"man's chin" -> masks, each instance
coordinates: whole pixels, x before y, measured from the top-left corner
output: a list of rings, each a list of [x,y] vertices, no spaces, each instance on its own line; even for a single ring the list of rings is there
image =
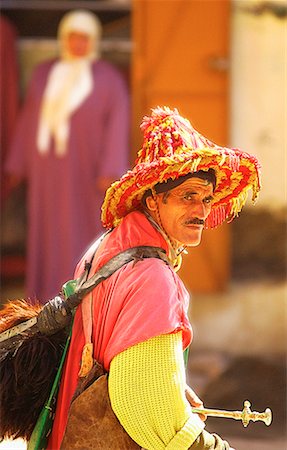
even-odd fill
[[[202,228],[197,228],[199,229],[193,229],[191,233],[191,229],[187,234],[186,232],[181,234],[180,239],[172,239],[176,246],[179,247],[187,246],[188,247],[194,247],[199,245],[201,241],[202,235]]]
[[[198,241],[186,244],[184,244],[188,247],[195,247],[199,245],[201,241],[201,240]]]
[[[188,235],[190,236],[186,236],[186,245],[189,247],[195,247],[200,244],[202,235],[202,228],[201,228],[197,230],[193,230],[193,232]]]
[[[184,244],[189,247],[194,247],[199,245],[201,241],[202,236],[202,232],[200,230],[198,233],[194,233],[194,235],[193,236],[188,238],[186,243]]]

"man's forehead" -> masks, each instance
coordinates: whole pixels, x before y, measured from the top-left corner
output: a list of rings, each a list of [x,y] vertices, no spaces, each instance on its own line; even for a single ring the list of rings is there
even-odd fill
[[[171,189],[172,192],[178,192],[185,191],[188,189],[202,189],[207,191],[208,192],[213,192],[213,186],[211,182],[209,180],[196,177],[193,177],[188,179],[175,188]]]

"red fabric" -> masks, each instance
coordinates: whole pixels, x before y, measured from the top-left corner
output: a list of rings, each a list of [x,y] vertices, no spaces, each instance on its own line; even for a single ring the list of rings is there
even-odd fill
[[[5,201],[8,192],[4,177],[3,168],[4,160],[7,154],[9,146],[14,130],[19,104],[19,91],[18,87],[19,75],[16,46],[18,34],[15,26],[11,23],[9,19],[1,15],[0,18],[0,91],[0,99],[0,137],[1,159],[1,170],[0,174],[1,182],[1,198]]]
[[[17,34],[16,28],[14,26],[6,17],[0,15],[0,51],[1,73],[0,79],[1,97],[0,107],[1,113],[0,131],[1,153],[1,158],[4,160],[11,138],[15,124],[18,110],[19,99],[18,86],[19,73],[18,69],[16,48]]]
[[[115,355],[136,344],[158,335],[172,333],[179,330],[183,330],[183,348],[187,347],[191,341],[192,333],[187,314],[189,296],[182,282],[172,269],[159,259],[145,259],[147,260],[127,264],[99,285],[93,292],[93,332],[94,356],[108,371],[111,360]],[[141,212],[133,212],[124,218],[121,224],[106,237],[98,251],[90,276],[101,266],[105,264],[111,257],[128,248],[143,245],[157,246],[167,250],[167,244],[159,232],[153,227]],[[60,447],[66,425],[68,411],[71,399],[77,384],[77,378],[84,341],[81,307],[76,312],[71,343],[64,370],[58,401],[54,425],[48,449],[56,450]],[[82,272],[85,260],[90,260],[93,250],[93,245],[77,267],[76,277]]]

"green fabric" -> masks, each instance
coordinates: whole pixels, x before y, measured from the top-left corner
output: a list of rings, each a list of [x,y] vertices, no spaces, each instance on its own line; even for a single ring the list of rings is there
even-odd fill
[[[187,347],[184,351],[183,353],[185,368],[187,368],[188,360],[189,351],[189,347]]]
[[[65,360],[71,337],[72,331],[72,321],[69,334],[65,345],[57,373],[48,399],[40,414],[27,446],[27,450],[42,450],[46,449],[49,436],[52,429],[56,403],[63,367]],[[63,285],[62,289],[64,294],[66,298],[75,292],[76,280],[70,280]]]
[[[75,280],[70,280],[65,283],[62,287],[62,290],[66,299],[71,295],[75,293],[75,291],[77,284],[78,280],[77,279]]]

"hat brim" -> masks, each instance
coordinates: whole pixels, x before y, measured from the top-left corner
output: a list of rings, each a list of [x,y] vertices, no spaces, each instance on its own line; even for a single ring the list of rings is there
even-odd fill
[[[141,208],[141,200],[146,191],[159,183],[201,170],[214,169],[216,174],[216,187],[211,212],[206,221],[206,228],[213,228],[221,224],[226,220],[231,220],[238,215],[245,203],[248,195],[248,191],[252,190],[252,200],[255,200],[260,189],[259,164],[257,158],[237,149],[229,149],[216,146],[212,148],[190,149],[185,149],[182,154],[163,158],[153,162],[137,164],[134,169],[129,171],[117,181],[113,183],[107,191],[102,208],[102,222],[104,227],[111,228],[116,227],[122,218],[132,211]]]

